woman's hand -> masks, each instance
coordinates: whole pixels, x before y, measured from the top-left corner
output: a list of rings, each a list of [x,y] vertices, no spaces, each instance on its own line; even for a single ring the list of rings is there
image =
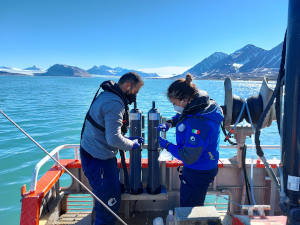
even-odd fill
[[[170,126],[168,123],[165,123],[161,124],[157,127],[158,131],[167,132],[169,130]]]
[[[168,150],[168,146],[170,145],[170,142],[165,139],[161,137],[159,137],[159,141],[160,147]]]

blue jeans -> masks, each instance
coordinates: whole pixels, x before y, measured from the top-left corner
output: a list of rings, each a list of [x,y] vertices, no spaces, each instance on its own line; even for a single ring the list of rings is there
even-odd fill
[[[81,148],[80,151],[81,160],[82,168],[86,177],[89,179],[89,183],[92,188],[93,193],[98,197],[108,206],[116,213],[118,214],[120,208],[121,196],[121,190],[119,178],[119,172],[117,166],[117,162],[116,158],[105,160],[94,158],[88,153]],[[116,223],[116,218],[105,208],[99,202],[95,200],[94,210],[96,213],[94,225],[112,225]]]
[[[186,207],[203,206],[204,204],[205,197],[208,189],[209,184],[213,181],[218,171],[218,168],[217,168],[210,170],[196,170],[184,167],[183,166],[183,171],[181,176],[180,177],[181,181],[180,192],[180,206],[182,207]]]

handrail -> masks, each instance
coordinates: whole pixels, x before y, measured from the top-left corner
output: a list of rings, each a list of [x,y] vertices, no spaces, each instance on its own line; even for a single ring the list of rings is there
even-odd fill
[[[34,192],[36,189],[37,180],[39,171],[42,166],[50,159],[50,156],[48,155],[47,155],[39,161],[36,165],[33,172],[31,182],[30,188],[30,192]],[[64,145],[60,145],[50,152],[50,154],[52,156],[56,155],[55,156],[56,159],[59,160],[59,152],[64,149],[68,149],[73,148],[74,150],[75,160],[79,160],[79,145],[77,144],[68,144]]]
[[[280,149],[280,145],[263,145],[262,148],[265,149]],[[235,149],[238,147],[231,145],[220,145],[220,147],[219,145],[220,149]],[[145,149],[149,148],[148,147],[148,144],[143,144],[142,148]],[[257,146],[253,145],[247,145],[248,148],[254,148]]]
[[[40,168],[51,158],[47,155],[37,163],[34,169],[31,181],[30,190],[30,192],[34,192],[36,189],[37,179]],[[79,160],[79,144],[64,144],[66,145],[61,145],[57,147],[53,150],[50,153],[51,156],[55,155],[55,157],[58,161],[59,159],[59,152],[64,149],[68,149],[73,148],[74,150],[75,160]],[[265,149],[280,149],[280,146],[278,145],[263,145],[262,148]],[[236,147],[235,146],[227,145],[220,145],[220,149],[236,149]],[[255,145],[248,145],[248,147],[255,147]],[[143,148],[147,147],[147,145],[143,145]]]
[[[280,145],[263,145],[262,148],[265,149],[280,149]],[[236,149],[236,146],[228,145],[220,145],[220,147],[219,145],[220,149]],[[255,147],[255,145],[247,145],[247,148],[251,148]]]

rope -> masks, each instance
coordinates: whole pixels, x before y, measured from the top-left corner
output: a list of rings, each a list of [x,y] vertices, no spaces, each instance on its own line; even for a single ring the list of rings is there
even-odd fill
[[[237,143],[232,141],[231,139],[230,141],[231,135],[229,134],[227,134],[223,123],[224,123],[224,120],[223,122],[221,125],[222,130],[225,137],[228,135],[230,135],[230,136],[227,140],[231,145],[237,145]],[[227,141],[225,140],[224,140],[225,143]]]

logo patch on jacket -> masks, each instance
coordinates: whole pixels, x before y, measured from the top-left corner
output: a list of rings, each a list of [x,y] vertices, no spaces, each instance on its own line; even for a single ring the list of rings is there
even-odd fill
[[[185,130],[185,126],[182,122],[179,126],[178,124],[178,128],[177,128],[179,132],[183,132]]]
[[[194,129],[192,129],[192,133],[196,134],[200,134],[200,130]]]
[[[193,135],[191,135],[188,140],[188,143],[192,145],[197,145],[198,143],[198,138]]]
[[[117,202],[116,198],[110,198],[108,201],[108,205],[111,207],[115,205]]]
[[[208,126],[203,125],[202,127],[191,127],[191,129],[190,133],[195,136],[195,137],[200,138],[204,141],[207,138],[210,131],[210,127]]]

